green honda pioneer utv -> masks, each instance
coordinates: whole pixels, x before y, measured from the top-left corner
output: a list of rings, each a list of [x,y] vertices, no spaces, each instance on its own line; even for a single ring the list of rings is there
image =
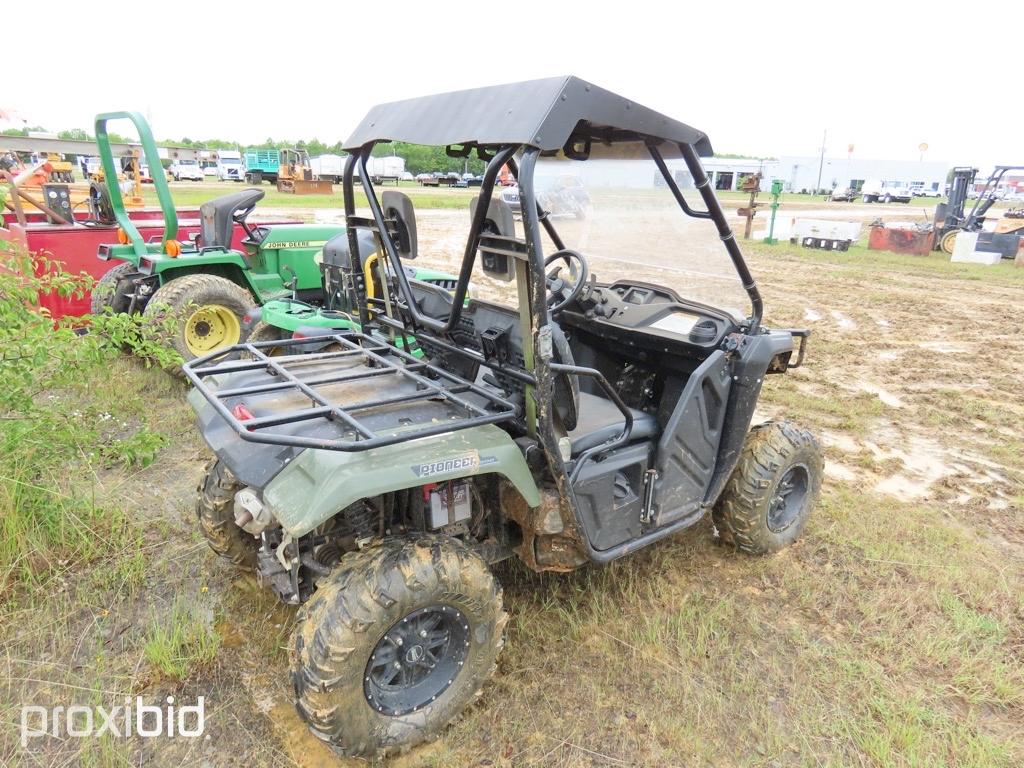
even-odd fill
[[[572,76],[470,90],[381,105],[371,110],[348,141],[344,187],[349,260],[338,267],[361,330],[321,337],[252,342],[209,354],[185,365],[200,428],[216,457],[199,489],[198,524],[217,554],[255,571],[285,602],[301,605],[291,644],[291,677],[297,709],[315,734],[343,754],[376,755],[410,746],[437,733],[471,701],[494,670],[507,617],[490,564],[515,555],[537,571],[564,571],[621,558],[711,516],[722,542],[752,554],[774,552],[799,537],[819,494],[823,459],[814,436],[786,421],[749,426],[765,376],[800,365],[808,332],[762,327],[762,300],[700,162],[712,149],[704,133]],[[488,164],[468,218],[462,267],[452,292],[407,276],[403,262],[421,255],[411,201],[401,195],[378,196],[365,166],[375,145],[390,140],[445,147],[457,158],[474,153]],[[587,188],[587,215],[554,221],[538,201],[536,179],[568,174]],[[371,296],[358,255],[360,232],[375,238],[393,289]],[[505,166],[519,180],[521,222],[494,188]],[[712,252],[693,232],[706,219],[725,246]],[[504,301],[466,298],[471,276]],[[369,201],[369,216],[356,214],[355,177]],[[645,270],[670,277],[676,288],[636,279]],[[612,280],[597,279],[595,269],[612,271]],[[690,188],[704,205],[686,199]],[[407,351],[412,336],[420,355]]]

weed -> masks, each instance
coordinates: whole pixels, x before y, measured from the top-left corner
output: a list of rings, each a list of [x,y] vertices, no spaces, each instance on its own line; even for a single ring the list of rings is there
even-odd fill
[[[221,638],[210,622],[201,616],[196,608],[180,601],[173,604],[170,611],[161,615],[154,614],[143,646],[145,659],[165,676],[178,680],[186,678],[198,667],[209,663],[214,659],[220,646]]]
[[[142,467],[149,466],[155,460],[157,452],[166,444],[167,440],[165,436],[151,432],[145,427],[128,437],[115,439],[101,447],[101,455],[109,465],[120,465],[126,468],[135,466]]]

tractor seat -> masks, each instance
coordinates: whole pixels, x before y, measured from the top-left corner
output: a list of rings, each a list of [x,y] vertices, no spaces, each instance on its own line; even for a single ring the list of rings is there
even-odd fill
[[[572,445],[572,455],[576,456],[591,448],[613,439],[620,435],[624,426],[624,417],[615,403],[606,398],[580,391],[579,397],[577,422],[575,428],[568,432]],[[636,441],[653,437],[658,433],[658,423],[654,416],[635,409],[630,409],[634,420],[629,441]]]
[[[230,250],[235,220],[243,221],[265,195],[264,191],[257,189],[248,189],[222,196],[206,202],[200,206],[201,228],[201,247],[221,247]]]

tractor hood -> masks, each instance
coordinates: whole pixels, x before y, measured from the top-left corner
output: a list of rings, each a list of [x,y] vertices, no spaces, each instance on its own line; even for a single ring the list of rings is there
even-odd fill
[[[330,238],[345,231],[344,225],[336,224],[332,225],[318,224],[286,224],[262,227],[267,233],[259,243],[264,249],[283,248],[322,248]]]

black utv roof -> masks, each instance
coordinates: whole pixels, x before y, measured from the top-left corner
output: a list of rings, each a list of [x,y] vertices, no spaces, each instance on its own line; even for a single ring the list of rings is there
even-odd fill
[[[345,150],[353,152],[369,142],[397,141],[434,146],[475,144],[479,145],[526,144],[545,150],[556,150],[563,147],[572,134],[577,137],[612,138],[617,141],[651,137],[693,145],[699,156],[710,156],[713,150],[705,133],[573,76],[564,76],[451,92],[382,104],[372,108],[345,143]]]

